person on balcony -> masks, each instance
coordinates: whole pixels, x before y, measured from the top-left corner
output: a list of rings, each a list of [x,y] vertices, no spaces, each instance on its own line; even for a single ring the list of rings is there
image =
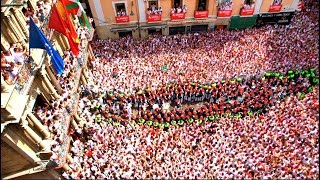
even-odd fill
[[[162,9],[160,6],[158,9],[158,15],[161,15],[163,10]]]
[[[14,52],[13,57],[16,64],[20,65],[24,64],[24,61],[25,63],[27,57],[26,50],[27,49],[23,50],[20,48],[14,48]]]
[[[182,11],[181,7],[179,6],[177,9],[177,13],[181,13]]]
[[[175,13],[176,13],[176,9],[174,7],[170,9],[172,10],[170,11],[171,15]]]
[[[187,8],[185,4],[182,9],[182,12],[185,13],[187,12]]]

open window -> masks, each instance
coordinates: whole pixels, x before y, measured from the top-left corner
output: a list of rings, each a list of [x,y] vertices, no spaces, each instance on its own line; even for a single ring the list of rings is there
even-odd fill
[[[179,13],[185,13],[187,12],[187,8],[184,4],[183,6],[183,0],[172,0],[172,7],[170,12],[172,13],[170,14]]]
[[[221,0],[219,6],[219,10],[232,10],[232,0]]]
[[[282,1],[283,0],[274,0],[272,5],[281,5]]]
[[[254,8],[254,4],[255,4],[254,0],[244,0],[243,3],[243,8],[246,9],[253,9]]]
[[[178,7],[182,8],[182,0],[172,0],[172,7],[175,8],[180,8]]]
[[[116,12],[116,16],[127,16],[127,11],[126,4],[124,3],[114,3],[114,7]]]
[[[203,11],[207,10],[208,6],[207,8],[208,4],[207,0],[198,0],[197,10],[199,11]]]
[[[152,1],[148,1],[148,10],[147,10],[149,15],[153,15],[156,14],[161,15],[162,13],[162,8],[160,7],[159,6],[158,0],[150,0]]]

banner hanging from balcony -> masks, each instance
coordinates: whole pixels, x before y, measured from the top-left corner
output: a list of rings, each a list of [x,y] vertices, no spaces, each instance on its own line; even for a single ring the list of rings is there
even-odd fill
[[[232,14],[232,10],[218,10],[218,17],[230,17]]]
[[[175,13],[171,14],[171,20],[184,20],[185,18],[185,13],[181,12],[183,13]]]
[[[82,6],[79,0],[61,0],[61,1],[65,6],[67,10],[70,14],[77,15],[79,20],[79,23],[83,26],[88,27],[86,28],[91,29],[91,26],[83,7]]]
[[[208,18],[208,11],[207,10],[205,11],[195,11],[194,17],[199,19],[200,18]]]
[[[129,22],[129,16],[116,16],[116,23],[125,23]]]
[[[44,35],[38,27],[37,27],[32,18],[30,18],[30,22],[29,33],[30,33],[29,38],[29,48],[37,48],[46,50],[51,59],[51,61],[55,70],[57,74],[61,75],[63,73],[64,69],[64,64],[63,60],[59,54],[54,48],[50,42]]]
[[[269,9],[269,12],[280,12],[282,7],[281,3],[280,5],[271,5]]]
[[[150,15],[146,16],[148,17],[148,22],[156,22],[161,21],[162,18],[161,17],[163,16],[155,14],[154,15]]]
[[[248,9],[242,8],[240,14],[242,16],[249,16],[254,14],[254,8]]]

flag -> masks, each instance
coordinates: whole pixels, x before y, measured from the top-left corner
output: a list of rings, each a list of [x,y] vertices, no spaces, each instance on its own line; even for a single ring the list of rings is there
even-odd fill
[[[70,46],[70,50],[71,50],[73,54],[77,56],[79,53],[79,45],[80,39],[79,41],[78,35],[71,21],[69,16],[65,10],[63,4],[60,2],[59,2],[55,5],[53,5],[49,21],[48,26],[48,28],[54,29],[55,30],[66,36],[68,40]]]
[[[51,14],[49,19],[48,28],[53,29],[57,31],[66,36],[70,31],[67,26],[64,20],[57,9],[56,5],[53,5],[51,12]]]
[[[74,41],[79,43],[81,41],[78,38],[78,34],[75,28],[73,23],[70,18],[70,16],[66,9],[65,8],[65,7],[61,1],[58,1],[56,4],[57,9],[59,13],[64,20],[70,31],[71,35],[74,40]]]
[[[57,74],[62,74],[64,70],[64,64],[63,60],[57,51],[55,50],[50,42],[44,35],[38,27],[37,27],[32,18],[30,18],[30,26],[29,44],[29,48],[36,48],[45,49],[50,57],[54,68]]]
[[[87,17],[86,13],[79,0],[61,0],[62,2],[65,6],[68,12],[74,15],[77,15],[79,19],[79,21],[82,26],[86,26],[89,29],[91,29],[91,26]]]

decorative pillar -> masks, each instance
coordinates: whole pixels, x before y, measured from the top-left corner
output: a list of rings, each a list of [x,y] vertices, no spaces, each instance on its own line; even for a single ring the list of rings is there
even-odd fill
[[[88,74],[87,70],[88,72],[88,68],[86,66],[83,70],[83,74],[86,79],[90,78],[89,77]]]
[[[81,118],[79,117],[77,112],[75,112],[74,115],[75,116],[73,116],[77,123],[79,123],[81,120]]]
[[[26,27],[26,21],[25,17],[22,13],[21,10],[17,9],[18,8],[13,8],[11,9],[13,14],[17,21],[20,26],[21,30],[22,31],[24,36],[26,37],[24,38],[29,38],[29,33],[27,28]]]
[[[55,30],[54,36],[54,40],[53,38],[52,43],[60,55],[63,55],[64,53],[62,49],[58,43],[57,38],[57,34]]]
[[[75,111],[73,118],[74,116],[75,121],[76,119],[77,124],[79,124],[79,126],[83,126],[82,125],[87,122],[84,118],[80,118],[77,111],[76,113]]]
[[[58,95],[56,91],[50,82],[44,71],[41,71],[41,75],[43,80],[45,84],[49,89],[51,91],[51,95],[53,95],[55,99],[60,99],[61,97],[62,96]]]
[[[13,27],[14,27],[16,32],[18,35],[19,41],[22,41],[27,40],[27,39],[24,33],[20,27],[20,25],[17,20],[13,13],[10,13],[11,20],[12,20],[11,22],[13,23]]]
[[[50,137],[50,133],[43,125],[38,119],[39,118],[35,117],[32,113],[29,113],[28,116],[35,125],[40,131],[40,133],[42,133],[44,135],[45,139],[50,139],[51,135]]]
[[[87,50],[90,61],[93,61],[94,59],[94,54],[91,46],[88,42],[87,48],[88,47],[87,49],[89,50]]]
[[[63,51],[65,51],[69,49],[70,49],[70,47],[67,39],[64,35],[60,34],[59,36],[60,44],[63,48]]]
[[[87,84],[86,77],[85,79],[84,74],[81,74],[80,78],[83,85],[86,85]]]
[[[25,131],[36,143],[38,145],[43,149],[41,150],[49,150],[48,148],[48,144],[42,140],[42,138],[37,135],[28,125],[28,122],[24,120],[21,125]]]
[[[45,67],[47,74],[48,74],[50,78],[52,83],[57,90],[57,91],[60,95],[62,93],[62,89],[56,78],[51,70],[48,66]]]
[[[67,163],[64,163],[63,168],[64,170],[68,172],[68,171],[72,171],[72,170]]]
[[[19,37],[15,30],[15,28],[11,25],[13,24],[11,20],[11,17],[9,16],[5,16],[4,21],[3,21],[6,27],[7,26],[7,28],[6,28],[9,36],[10,36],[13,42],[17,42],[19,41],[18,38]]]
[[[74,129],[78,129],[78,127],[77,123],[73,117],[71,120],[71,123]]]

